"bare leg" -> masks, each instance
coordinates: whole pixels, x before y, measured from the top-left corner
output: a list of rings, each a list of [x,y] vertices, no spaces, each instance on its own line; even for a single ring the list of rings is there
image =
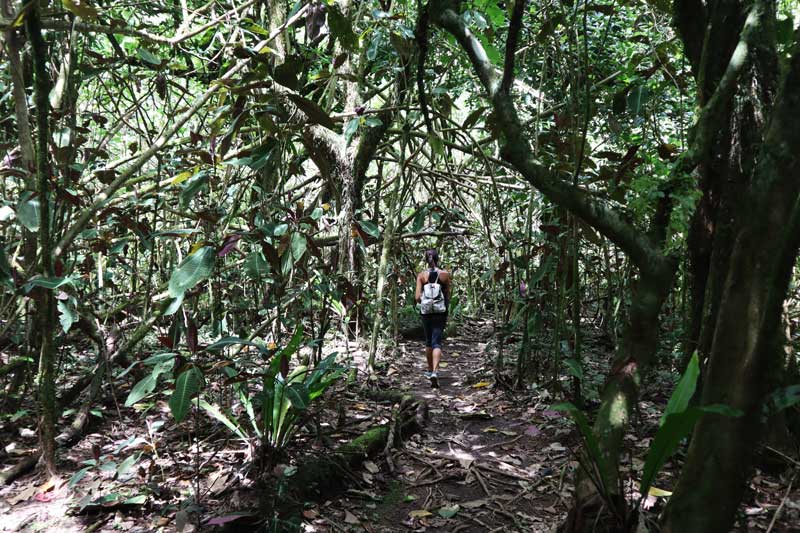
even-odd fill
[[[429,366],[433,372],[437,372],[442,354],[441,348],[433,348],[432,351],[432,357],[429,357]]]
[[[426,356],[428,368],[429,372],[433,371],[438,365],[438,359],[437,357],[434,367],[434,361],[433,354],[434,350],[430,347],[426,347]]]

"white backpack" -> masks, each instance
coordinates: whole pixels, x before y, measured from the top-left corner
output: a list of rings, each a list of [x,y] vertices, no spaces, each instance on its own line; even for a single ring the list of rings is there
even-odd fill
[[[439,273],[435,270],[431,270],[428,277],[428,282],[424,285],[421,298],[420,311],[422,315],[433,314],[442,314],[446,312],[446,304],[442,287],[438,281]]]

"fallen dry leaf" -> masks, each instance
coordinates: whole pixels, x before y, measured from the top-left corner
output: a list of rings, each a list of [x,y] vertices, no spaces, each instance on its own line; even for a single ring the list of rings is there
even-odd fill
[[[345,516],[344,521],[349,524],[359,524],[360,520],[354,514],[347,510],[345,510]]]
[[[484,499],[479,499],[461,503],[460,505],[465,508],[469,509],[473,509],[481,507],[487,505],[488,501]]]
[[[30,485],[12,497],[7,500],[10,505],[15,505],[20,502],[29,500],[36,493],[37,489],[35,485]]]

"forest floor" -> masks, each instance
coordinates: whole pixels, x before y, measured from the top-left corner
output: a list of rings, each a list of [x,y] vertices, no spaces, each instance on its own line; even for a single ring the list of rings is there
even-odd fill
[[[424,377],[424,351],[419,340],[403,340],[375,377],[360,371],[356,383],[340,382],[318,408],[322,441],[309,430],[298,435],[276,472],[289,465],[303,464],[304,457],[326,453],[326,446],[350,439],[377,425],[391,423],[392,405],[368,399],[366,388],[403,391],[429,403],[430,416],[426,428],[376,457],[364,458],[362,465],[347,478],[344,489],[304,506],[302,531],[422,532],[553,531],[565,518],[571,498],[578,437],[570,418],[551,407],[560,401],[542,387],[513,392],[495,380],[493,368],[496,355],[491,323],[467,320],[460,325],[457,335],[447,340],[437,390]],[[222,524],[230,531],[256,531],[265,517],[258,515],[252,464],[253,450],[216,422],[203,415],[176,426],[164,401],[156,401],[145,411],[115,405],[111,394],[84,439],[61,454],[60,467],[66,483],[56,488],[34,472],[0,489],[0,531],[212,531]],[[739,513],[737,531],[767,531],[779,508],[772,531],[800,531],[800,491],[794,482],[800,465],[787,457],[791,467],[770,475],[757,471]],[[653,376],[643,391],[636,422],[626,440],[627,452],[623,464],[632,491],[671,385]],[[36,445],[33,416],[23,416],[14,423],[4,420],[0,428],[0,441],[8,453],[0,455],[1,470],[19,460],[16,455]],[[606,344],[597,336],[586,336],[586,361],[608,360]],[[673,486],[681,457],[667,463],[656,485],[667,492]],[[583,378],[587,388],[597,387],[606,369],[590,362]],[[645,519],[655,519],[664,502],[664,497],[649,497]],[[351,342],[352,363],[363,370],[366,352]],[[188,505],[198,488],[202,496],[199,506]],[[121,403],[127,392],[127,384],[115,392]],[[271,531],[289,531],[279,523]]]

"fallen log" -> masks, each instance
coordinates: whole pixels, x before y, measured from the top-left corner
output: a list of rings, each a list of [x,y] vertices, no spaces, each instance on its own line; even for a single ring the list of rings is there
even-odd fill
[[[389,440],[393,433],[396,440],[403,439],[422,430],[427,421],[428,413],[427,403],[416,399],[410,395],[388,391],[379,391],[377,395],[384,399],[400,404],[397,421],[393,424],[387,424],[371,428],[352,440],[342,445],[330,453],[302,461],[298,466],[298,470],[288,480],[289,495],[296,502],[300,503],[323,496],[328,497],[331,491],[341,488],[361,462],[384,451],[387,445],[392,445]]]

